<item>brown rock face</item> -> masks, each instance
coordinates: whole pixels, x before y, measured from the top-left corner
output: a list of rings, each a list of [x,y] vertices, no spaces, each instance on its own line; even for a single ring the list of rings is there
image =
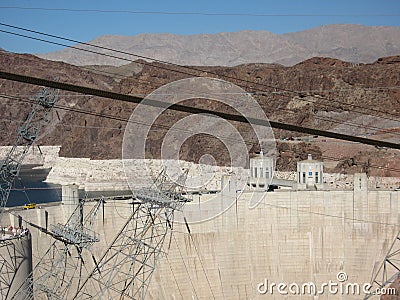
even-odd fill
[[[252,94],[261,106],[270,120],[316,128],[395,141],[399,136],[400,102],[400,57],[383,58],[372,64],[355,65],[334,59],[313,58],[291,67],[265,64],[250,64],[233,67],[193,67],[196,69],[140,61],[121,67],[79,67],[58,62],[47,61],[30,55],[23,55],[0,52],[0,69],[4,70],[71,83],[129,94],[146,95],[162,85],[179,79],[197,76],[217,77],[236,84]],[[38,144],[62,145],[61,155],[72,157],[89,157],[97,159],[121,158],[121,148],[126,122],[136,105],[101,98],[60,91],[60,107],[55,112]],[[368,171],[372,175],[379,173],[385,176],[394,175],[399,166],[396,152],[334,141],[315,138],[303,143],[295,142],[278,143],[278,170],[293,170],[297,161],[306,158],[307,153],[312,153],[315,158],[336,157],[340,159],[329,166],[330,170],[344,172]],[[17,96],[26,100],[38,91],[39,87],[1,80],[2,94],[0,105],[2,123],[0,127],[1,145],[9,145],[14,141],[16,128],[25,118],[30,109],[30,104],[12,97]],[[180,150],[180,158],[197,161],[207,152],[218,158],[217,163],[221,165],[230,164],[222,143],[216,139],[200,135],[191,138],[185,142]],[[160,156],[160,147],[167,129],[188,114],[168,111],[157,119],[146,142],[146,156],[156,158]],[[250,125],[232,123],[248,144],[251,154],[260,150]],[[195,99],[187,100],[185,104],[229,112],[235,112],[230,108],[212,100]],[[274,130],[277,139],[292,139],[300,135],[296,133]]]

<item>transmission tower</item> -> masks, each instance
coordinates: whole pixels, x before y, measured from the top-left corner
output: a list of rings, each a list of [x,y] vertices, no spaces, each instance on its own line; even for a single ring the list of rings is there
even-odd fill
[[[21,287],[13,299],[20,299],[33,300],[34,298],[43,299],[70,299],[72,295],[71,287],[75,287],[79,286],[85,262],[83,258],[83,251],[90,251],[91,246],[99,240],[98,236],[92,229],[94,222],[99,210],[104,204],[104,200],[100,199],[84,218],[83,211],[85,201],[81,200],[69,219],[65,225],[61,224],[50,226],[50,230],[43,228],[31,223],[27,223],[54,238],[54,241],[36,265],[31,276],[30,276],[32,291],[27,290]]]
[[[98,236],[85,224],[91,224],[96,215],[101,201],[97,204],[85,219],[83,215],[83,205],[82,201],[66,224],[58,224],[43,228],[28,222],[32,226],[51,236],[54,240],[50,247],[40,259],[32,273],[26,280],[26,284],[14,295],[12,299],[26,299],[31,300],[35,297],[53,299],[80,298],[107,298],[111,299],[115,297],[135,299],[144,299],[152,275],[158,259],[163,252],[162,248],[170,228],[172,230],[175,210],[180,210],[188,200],[182,196],[183,187],[188,171],[183,172],[176,182],[168,180],[165,168],[151,187],[138,190],[133,192],[132,203],[132,213],[102,256],[98,261],[90,251],[91,246],[99,240]],[[20,170],[23,159],[38,136],[58,98],[58,94],[53,90],[45,89],[36,95],[33,108],[23,125],[18,128],[18,136],[11,150],[1,164],[0,173],[0,217],[5,208],[12,185]],[[7,290],[13,269],[7,264],[3,263],[0,276],[1,290],[2,295],[7,294]],[[92,258],[95,267],[90,271],[84,270],[85,259],[89,254]]]
[[[48,115],[58,100],[58,91],[51,89],[45,88],[35,96],[33,107],[23,124],[17,130],[17,137],[10,151],[1,163],[0,170],[0,221],[1,221],[5,207],[7,203],[9,195],[15,179],[19,174],[22,163],[30,148],[37,138],[42,127],[47,121]],[[17,257],[13,251],[9,251],[11,257],[3,257],[0,261],[0,297],[6,297],[9,293],[14,281],[14,276],[9,276],[17,271],[15,263]],[[6,249],[14,247],[11,238],[0,238],[0,249]]]
[[[139,190],[133,192],[132,213],[115,237],[111,244],[106,250],[88,276],[79,288],[74,298],[81,299],[144,299],[158,259],[163,252],[162,248],[167,235],[173,224],[175,210],[180,210],[188,200],[182,196],[182,188],[187,176],[186,170],[175,183],[168,180],[165,168],[160,174],[152,187]]]
[[[372,287],[371,287],[370,291],[373,293],[366,294],[364,298],[365,300],[375,296],[377,296],[372,292],[378,289],[387,288],[399,278],[400,274],[400,230],[397,234],[382,263],[380,264],[378,269],[373,271],[372,279],[370,283]]]
[[[96,259],[91,250],[91,246],[99,240],[97,235],[91,230],[100,207],[104,207],[105,200],[100,199],[87,215],[83,215],[83,201],[81,201],[65,225],[57,224],[48,230],[31,223],[27,223],[53,237],[55,240],[36,265],[30,277],[32,291],[21,287],[18,293],[11,299],[24,299],[31,300],[35,298],[46,299],[112,299],[116,298],[143,299],[145,295],[158,259],[163,252],[162,248],[168,233],[173,226],[174,212],[181,209],[188,200],[182,196],[183,187],[187,174],[186,170],[175,183],[169,180],[164,169],[156,180],[152,187],[134,191],[131,198],[132,212],[109,246],[104,252],[100,259]],[[86,270],[85,261],[89,257],[93,266],[93,270]]]
[[[3,240],[0,244],[0,284],[1,290],[0,299],[8,299],[12,298],[21,286],[25,289],[30,289],[31,282],[30,273],[32,269],[32,258],[31,237],[28,231],[24,236],[20,235],[17,237]]]
[[[15,142],[10,151],[2,163],[0,170],[0,219],[7,202],[9,194],[15,179],[18,175],[23,161],[31,146],[38,136],[41,129],[46,122],[48,115],[58,100],[58,91],[46,88],[45,88],[36,95],[33,108],[22,125],[17,130],[18,135]]]

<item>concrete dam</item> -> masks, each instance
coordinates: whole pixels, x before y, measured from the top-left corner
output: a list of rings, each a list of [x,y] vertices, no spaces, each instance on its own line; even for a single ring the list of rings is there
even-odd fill
[[[400,227],[399,209],[400,191],[368,188],[367,176],[355,176],[353,190],[312,190],[279,189],[272,192],[243,190],[239,192],[234,185],[215,194],[193,195],[193,203],[198,206],[198,211],[193,210],[186,215],[190,221],[191,214],[202,213],[205,221],[187,224],[178,221],[173,224],[172,233],[164,242],[163,251],[157,260],[156,267],[147,290],[146,299],[363,299],[362,291],[340,291],[340,286],[346,283],[358,284],[362,289],[363,283],[370,283],[372,275],[382,262]],[[104,250],[114,239],[132,211],[131,199],[107,199],[102,210],[95,216],[92,229],[100,239],[91,246],[91,252],[95,258],[101,257]],[[10,220],[12,224],[18,223],[16,214],[21,215],[24,221],[31,222],[43,227],[67,221],[76,206],[76,196],[72,194],[69,187],[65,187],[62,203],[43,205],[31,210],[13,210]],[[31,227],[33,259],[34,267],[54,242],[53,238]],[[214,210],[227,199],[233,204],[226,211],[213,218]],[[81,273],[82,279],[95,265],[92,258],[87,256]],[[251,197],[258,197],[260,202],[255,208],[249,209]],[[84,207],[84,213],[90,212],[96,202],[87,202]],[[302,288],[305,283],[315,283],[316,290],[309,290],[309,286]],[[327,285],[331,280],[339,289],[329,290]],[[214,201],[214,207],[202,205],[209,200]],[[74,295],[66,293],[66,300]],[[175,219],[180,220],[178,211]],[[42,269],[40,276],[47,272]],[[75,293],[73,286],[69,289]],[[45,221],[48,214],[48,225]]]

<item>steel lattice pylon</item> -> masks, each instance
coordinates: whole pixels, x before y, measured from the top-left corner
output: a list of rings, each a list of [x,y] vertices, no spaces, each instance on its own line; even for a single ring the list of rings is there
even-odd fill
[[[92,255],[95,266],[92,271],[86,271],[82,281],[84,262],[82,252],[89,251],[90,246],[98,240],[95,234],[83,226],[83,208],[79,206],[66,225],[59,224],[53,225],[49,231],[33,224],[28,223],[56,239],[41,258],[22,288],[14,295],[13,299],[32,299],[36,297],[45,297],[49,299],[66,299],[71,297],[71,286],[78,287],[74,298],[98,298],[119,296],[121,298],[144,299],[157,260],[162,252],[163,243],[168,232],[168,228],[172,228],[174,212],[182,207],[187,200],[182,197],[182,187],[187,175],[187,171],[182,174],[175,183],[168,180],[165,168],[151,187],[134,192],[134,201],[132,205],[132,213],[111,244],[106,250],[99,261]],[[36,95],[33,108],[22,125],[18,129],[18,136],[11,150],[1,163],[0,172],[0,220],[6,205],[14,180],[18,176],[22,163],[30,148],[37,138],[41,129],[47,120],[48,116],[58,99],[58,91],[45,88],[42,92]],[[0,263],[0,287],[1,295],[7,295],[16,267],[9,263],[7,259],[2,259]],[[2,239],[0,246],[6,247],[10,245]],[[89,214],[89,219],[97,213]]]
[[[0,258],[0,271],[1,275],[0,280],[0,288],[1,294],[3,299],[7,297],[7,292],[9,289],[9,285],[15,273],[17,267],[15,264],[13,259],[12,259],[14,250],[13,252],[9,250],[14,248],[11,242],[12,241],[5,241],[1,243],[0,244],[0,249],[2,249],[3,248],[7,250],[5,252],[9,255],[5,256],[1,255]]]
[[[44,90],[36,95],[34,105],[32,110],[23,124],[17,129],[18,135],[15,142],[7,156],[1,164],[0,173],[0,219],[7,202],[9,194],[15,179],[18,175],[23,161],[31,146],[38,136],[41,129],[46,122],[48,115],[58,100],[58,91],[46,88]]]
[[[371,284],[372,288],[370,290],[372,293],[365,295],[364,300],[368,299],[372,297],[380,297],[374,294],[374,292],[377,289],[387,288],[399,278],[400,274],[400,230],[396,236],[383,261],[379,266],[379,267],[376,271],[374,270],[372,279]],[[399,286],[396,287],[398,291]]]
[[[144,299],[149,284],[158,259],[163,252],[162,248],[168,233],[172,228],[175,211],[181,209],[188,199],[182,197],[182,183],[186,179],[187,171],[183,173],[175,184],[168,180],[164,169],[151,188],[145,188],[134,192],[132,198],[132,212],[111,243],[100,258],[96,259],[91,251],[90,246],[98,240],[96,235],[90,232],[90,225],[93,224],[100,206],[105,201],[99,201],[83,220],[83,206],[81,202],[68,221],[66,225],[57,224],[48,231],[33,224],[29,224],[49,234],[56,239],[36,265],[30,280],[34,290],[20,289],[18,294],[12,299],[24,299],[31,300],[35,298],[44,299],[115,299]],[[88,270],[83,257],[92,259],[93,269]]]
[[[167,180],[166,170],[164,168],[152,188],[143,189],[134,192],[133,212],[120,230],[111,244],[98,261],[96,266],[79,288],[74,298],[81,299],[144,299],[157,261],[161,255],[164,241],[172,225],[175,211],[181,209],[188,199],[182,197],[182,187],[187,175],[186,170],[174,184]]]
[[[20,299],[33,300],[34,298],[61,299],[70,299],[72,294],[71,287],[80,285],[80,280],[84,266],[84,262],[82,252],[90,249],[92,244],[99,241],[98,237],[90,228],[93,224],[99,210],[104,203],[103,199],[100,199],[84,218],[83,215],[83,209],[84,201],[80,201],[79,205],[75,210],[65,225],[58,224],[55,226],[51,226],[50,232],[40,227],[40,229],[56,239],[41,258],[34,268],[31,278],[33,291],[29,291],[21,288],[13,299]]]
[[[0,281],[1,299],[10,299],[16,291],[14,290],[17,286],[14,281],[15,276],[21,267],[21,261],[28,261],[28,256],[32,253],[27,253],[27,249],[21,246],[22,240],[18,239],[10,239],[0,243],[0,274],[1,272]],[[23,288],[31,288],[31,275],[23,284]],[[13,284],[14,288],[11,288]]]
[[[5,207],[7,203],[9,195],[15,179],[19,174],[22,163],[30,148],[37,138],[42,127],[47,121],[48,116],[58,99],[58,91],[51,89],[45,88],[37,94],[34,100],[33,108],[22,125],[17,130],[17,137],[10,151],[6,157],[1,163],[0,170],[0,221],[1,221]],[[7,297],[9,290],[13,283],[14,277],[8,275],[16,272],[15,267],[11,261],[15,260],[10,252],[11,257],[4,257],[0,262],[0,280],[1,284],[0,289],[0,297]],[[4,249],[8,247],[12,247],[12,243],[6,239],[0,239],[0,247]]]

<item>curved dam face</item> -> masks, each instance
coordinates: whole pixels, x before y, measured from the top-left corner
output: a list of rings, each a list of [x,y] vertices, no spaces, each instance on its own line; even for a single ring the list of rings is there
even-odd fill
[[[360,284],[369,283],[374,269],[380,265],[400,227],[399,209],[400,192],[395,191],[359,190],[353,191],[302,191],[284,190],[268,193],[258,193],[261,203],[253,209],[249,209],[251,192],[225,194],[195,195],[193,201],[201,208],[203,202],[213,197],[217,204],[224,201],[224,197],[233,197],[233,204],[227,211],[216,217],[204,222],[189,224],[190,235],[185,224],[174,222],[172,238],[167,237],[164,244],[165,255],[161,255],[147,291],[146,299],[336,299],[359,299],[363,297],[362,291],[353,293],[329,291],[325,283],[333,282],[339,289],[341,283]],[[130,205],[124,205],[124,200],[108,200],[105,205],[104,212],[100,211],[95,220],[93,230],[99,234],[100,241],[92,246],[91,251],[95,258],[99,258],[124,223],[131,210]],[[44,214],[47,210],[50,224],[66,221],[69,208],[66,204],[19,212],[25,219],[45,227]],[[32,228],[34,256],[34,264],[38,261],[40,254],[47,251],[52,239]],[[92,257],[87,257],[84,262],[87,269],[93,268]],[[302,294],[303,283],[315,283],[316,292],[307,286]],[[213,211],[200,210],[204,217],[211,216]],[[89,211],[94,204],[88,202],[85,211]]]
[[[191,237],[184,226],[175,226],[175,232],[167,257],[160,261],[149,289],[147,299],[313,299],[357,299],[363,299],[362,287],[365,283],[369,283],[373,272],[382,262],[399,229],[399,192],[381,191],[360,192],[344,191],[289,191],[285,192],[264,193],[262,202],[254,209],[248,209],[249,194],[243,193],[232,208],[222,215],[208,222],[190,225]],[[306,283],[314,283],[316,288],[306,286],[302,287]],[[287,284],[282,286],[281,293],[277,289],[278,284]],[[330,292],[327,285],[331,281],[333,285]],[[358,293],[356,284],[361,287]],[[335,283],[338,289],[335,293]]]

